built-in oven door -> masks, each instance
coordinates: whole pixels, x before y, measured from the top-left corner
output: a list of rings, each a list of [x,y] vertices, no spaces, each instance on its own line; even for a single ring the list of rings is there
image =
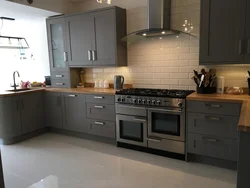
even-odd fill
[[[118,142],[130,144],[140,146],[147,147],[147,121],[145,117],[140,117],[125,115],[116,115],[116,132],[117,140]]]
[[[159,108],[156,109],[152,108],[148,108],[148,137],[151,138],[169,139],[174,140],[181,141],[185,141],[185,111],[182,109],[177,108],[169,109]]]

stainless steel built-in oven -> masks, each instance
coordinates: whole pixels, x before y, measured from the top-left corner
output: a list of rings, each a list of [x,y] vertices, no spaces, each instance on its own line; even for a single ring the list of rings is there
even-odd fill
[[[185,141],[185,110],[181,108],[148,108],[148,137],[151,138],[156,138],[173,140],[180,141]]]
[[[140,146],[147,147],[147,127],[146,108],[144,107],[136,107],[128,105],[123,105],[117,104],[116,107],[116,114],[117,112],[116,119],[116,132],[117,142],[125,143]]]

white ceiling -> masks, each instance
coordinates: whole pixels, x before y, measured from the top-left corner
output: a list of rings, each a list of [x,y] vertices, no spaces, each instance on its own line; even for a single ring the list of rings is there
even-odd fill
[[[28,6],[10,2],[4,0],[0,0],[0,17],[9,17],[17,19],[31,19],[45,17],[43,18],[47,17],[58,14],[58,13],[53,12]]]

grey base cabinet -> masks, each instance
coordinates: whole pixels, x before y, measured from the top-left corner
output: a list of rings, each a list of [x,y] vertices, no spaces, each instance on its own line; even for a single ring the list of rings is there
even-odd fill
[[[59,128],[63,128],[62,111],[62,102],[61,93],[50,92],[46,92],[48,93],[45,93],[45,126],[48,127]]]
[[[86,101],[85,96],[84,94],[80,94],[64,93],[63,95],[62,93],[63,115],[63,129],[72,131],[79,132],[88,133],[88,127],[86,119]]]
[[[22,130],[21,121],[20,111],[19,96],[14,96],[10,97],[1,97],[0,100],[0,138],[3,139],[8,139],[19,136],[22,134]]]

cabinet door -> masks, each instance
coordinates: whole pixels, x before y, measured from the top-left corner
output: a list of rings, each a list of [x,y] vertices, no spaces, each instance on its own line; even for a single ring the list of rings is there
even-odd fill
[[[48,43],[49,49],[50,63],[51,71],[67,71],[68,69],[67,56],[65,38],[65,22],[64,18],[59,18],[55,19],[47,20],[47,27]]]
[[[69,66],[76,67],[92,66],[92,55],[91,51],[93,46],[94,46],[94,24],[93,17],[87,14],[72,16],[66,18],[67,30],[67,37],[68,51],[70,52],[69,57]]]
[[[12,138],[18,136],[20,136],[22,133],[21,128],[20,109],[19,97],[13,96],[15,97],[4,97],[0,98],[0,138],[5,139]]]
[[[44,127],[44,109],[43,92],[39,92],[37,93],[33,93],[20,96],[21,108],[21,114],[22,130],[22,134],[30,133],[31,132],[35,131]]]
[[[61,95],[60,93],[48,92],[45,95],[45,126],[49,127],[58,128],[63,128],[62,121],[62,107],[61,103],[62,103]]]
[[[94,18],[95,28],[95,42],[96,40],[95,46],[95,50],[93,54],[93,65],[96,66],[109,66],[116,65],[116,37],[115,16],[115,12],[114,8],[109,10],[101,11],[93,13],[92,14]]]
[[[200,64],[229,64],[242,63],[244,58],[244,37],[245,27],[246,5],[246,0],[201,0],[201,23],[200,46]]]
[[[250,1],[247,1],[247,9],[246,24],[246,52],[245,59],[245,63],[249,64],[250,62]]]
[[[63,113],[64,121],[63,128],[67,130],[78,132],[83,132],[87,133],[88,131],[88,125],[86,121],[86,110],[85,95],[81,94],[76,94],[67,93],[63,94]]]

